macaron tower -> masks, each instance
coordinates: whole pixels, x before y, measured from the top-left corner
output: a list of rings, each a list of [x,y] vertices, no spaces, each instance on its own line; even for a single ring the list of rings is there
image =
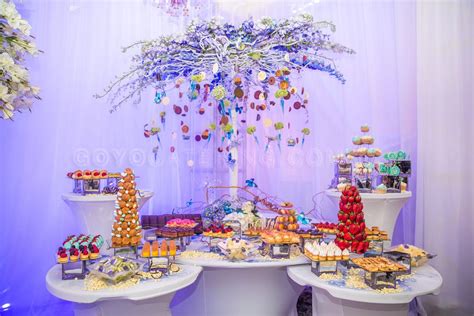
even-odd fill
[[[117,199],[115,203],[114,220],[112,231],[112,247],[118,247],[137,246],[141,239],[141,228],[139,218],[137,195],[134,172],[128,167],[121,175],[121,178],[118,183],[118,188]]]

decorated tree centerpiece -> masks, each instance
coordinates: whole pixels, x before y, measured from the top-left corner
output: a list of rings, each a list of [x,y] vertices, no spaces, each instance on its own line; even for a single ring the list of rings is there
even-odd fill
[[[244,143],[246,137],[266,151],[273,145],[279,150],[285,142],[289,147],[302,146],[306,137],[310,134],[308,114],[309,96],[298,79],[304,70],[315,70],[324,72],[344,83],[345,79],[336,67],[332,54],[353,54],[353,50],[332,41],[328,30],[335,32],[335,25],[325,21],[314,21],[312,16],[307,14],[281,20],[266,18],[256,21],[249,19],[238,25],[223,23],[216,19],[191,23],[183,35],[163,36],[155,40],[138,42],[128,47],[141,46],[140,52],[133,57],[130,69],[111,84],[99,98],[109,94],[113,112],[129,101],[140,102],[142,93],[149,87],[154,89],[154,102],[148,102],[156,109],[150,128],[145,128],[145,137],[157,136],[153,151],[156,157],[164,148],[162,134],[171,132],[170,152],[174,154],[175,148],[193,141],[207,144],[212,140],[216,150],[223,155],[229,167],[229,185],[238,186],[239,145]],[[164,124],[172,117],[180,124]]]
[[[352,252],[361,254],[366,252],[369,246],[365,230],[365,222],[363,208],[363,204],[358,189],[354,186],[347,185],[342,192],[340,199],[338,216],[337,235],[335,242],[341,250],[348,249]]]

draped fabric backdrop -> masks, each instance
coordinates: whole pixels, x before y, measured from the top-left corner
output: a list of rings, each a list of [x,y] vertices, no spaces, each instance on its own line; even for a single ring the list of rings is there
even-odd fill
[[[57,246],[70,233],[80,233],[74,215],[61,199],[61,194],[72,190],[72,183],[64,175],[76,169],[97,168],[115,171],[131,166],[140,177],[139,187],[155,191],[155,196],[141,212],[145,214],[166,213],[190,200],[203,201],[205,184],[227,184],[227,166],[212,146],[205,148],[194,142],[184,143],[165,138],[156,163],[151,152],[153,144],[142,136],[143,127],[157,112],[152,99],[153,91],[148,91],[138,106],[128,105],[111,115],[106,100],[95,100],[92,95],[102,90],[113,76],[127,69],[131,54],[121,54],[121,48],[136,41],[183,31],[188,21],[184,18],[170,18],[146,1],[89,1],[85,0],[51,1],[17,0],[17,4],[22,14],[31,22],[38,46],[46,52],[29,63],[33,82],[42,87],[42,101],[35,104],[33,113],[15,116],[15,122],[0,122],[0,162],[3,178],[1,189],[0,254],[0,305],[11,304],[8,311],[20,314],[46,315],[71,313],[70,306],[49,295],[44,285],[44,276],[55,260],[54,254]],[[312,196],[326,189],[333,175],[332,156],[351,146],[351,137],[359,133],[360,124],[368,123],[379,147],[384,151],[403,149],[412,155],[415,172],[426,160],[417,156],[417,115],[427,115],[423,108],[417,113],[417,30],[420,26],[416,3],[407,1],[319,1],[218,1],[212,10],[204,12],[203,16],[222,15],[225,21],[237,23],[250,16],[257,19],[263,16],[285,17],[302,11],[313,14],[316,20],[329,20],[336,24],[335,40],[355,50],[357,54],[340,58],[337,65],[347,78],[347,83],[342,85],[320,72],[306,72],[297,85],[303,86],[310,95],[309,112],[312,132],[302,147],[289,148],[283,145],[281,154],[273,147],[266,153],[249,138],[243,151],[246,162],[241,165],[241,179],[253,177],[262,190],[294,202],[301,210],[313,210]],[[394,242],[415,242],[415,220],[423,221],[433,209],[424,206],[421,219],[415,217],[416,186],[427,185],[411,175],[410,188],[415,194],[398,219]],[[316,196],[317,210],[312,215],[334,221],[336,213],[333,205],[320,194]],[[439,297],[460,297],[449,279],[454,274],[447,268],[446,253],[435,261],[444,276],[450,292]],[[433,246],[428,239],[438,235],[426,222],[417,226],[417,233],[423,234],[426,246]],[[418,142],[428,142],[420,136],[434,131],[439,125],[422,125]],[[167,123],[170,129],[180,123],[170,117]],[[433,58],[437,71],[444,61]],[[176,145],[176,151],[172,156],[167,148]],[[442,91],[442,81],[433,87]],[[442,216],[447,210],[440,209],[436,216]],[[426,40],[434,36],[427,31]],[[429,174],[423,169],[423,180]],[[468,94],[457,101],[460,105]],[[453,148],[460,139],[453,139]],[[422,53],[429,53],[426,45]],[[425,59],[418,54],[418,62]],[[427,89],[426,82],[418,82]],[[426,20],[434,19],[427,13]]]

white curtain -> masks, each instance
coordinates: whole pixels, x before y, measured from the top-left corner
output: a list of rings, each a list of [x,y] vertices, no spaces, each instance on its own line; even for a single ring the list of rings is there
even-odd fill
[[[417,64],[418,152],[417,216],[416,235],[418,243],[438,255],[433,264],[443,276],[444,283],[439,296],[425,298],[428,315],[474,315],[474,309],[474,236],[473,232],[474,222],[474,190],[472,184],[474,173],[472,161],[474,144],[473,138],[474,104],[474,3],[470,1],[423,1],[417,4],[417,31],[418,37]]]
[[[161,139],[165,148],[159,155],[159,162],[155,164],[151,151],[152,143],[141,135],[143,127],[156,112],[152,100],[153,91],[149,91],[138,106],[125,106],[116,114],[109,114],[106,101],[93,99],[92,95],[100,91],[114,75],[127,69],[131,54],[122,54],[120,48],[135,41],[183,31],[188,20],[163,15],[147,1],[35,0],[17,0],[17,4],[22,14],[31,22],[38,46],[46,52],[30,62],[32,81],[42,87],[42,101],[36,103],[32,114],[17,115],[15,122],[0,122],[0,165],[4,181],[0,182],[1,205],[0,236],[0,247],[0,306],[9,303],[13,312],[51,315],[59,301],[48,294],[44,285],[44,276],[54,262],[55,247],[70,233],[79,233],[75,217],[61,199],[61,194],[71,190],[71,183],[64,174],[75,169],[98,168],[118,170],[131,165],[140,177],[140,187],[155,191],[155,197],[142,212],[153,214],[168,212],[190,200],[203,200],[205,183],[224,184],[227,180],[225,165],[214,149],[202,150],[202,145],[192,142],[190,146],[178,145],[175,156],[169,154],[172,139]],[[416,66],[417,60],[417,9],[414,1],[279,1],[221,1],[211,12],[205,11],[202,15],[220,14],[227,21],[237,23],[250,16],[258,19],[262,16],[285,17],[301,11],[313,14],[316,20],[332,20],[338,27],[333,39],[356,50],[357,55],[341,57],[337,62],[348,82],[343,86],[322,73],[307,73],[299,83],[310,95],[310,117],[312,133],[303,147],[291,148],[283,146],[281,155],[275,147],[266,155],[249,139],[246,150],[248,162],[243,167],[243,179],[253,177],[261,188],[269,193],[291,201],[304,210],[312,209],[311,197],[326,188],[332,177],[332,155],[350,146],[352,137],[364,122],[371,126],[378,145],[385,151],[404,149],[417,159],[417,117],[427,114],[416,110],[417,94]],[[404,208],[397,224],[395,242],[415,242],[415,207],[413,202]],[[425,238],[425,247],[441,254],[436,264],[447,276],[451,257],[441,252],[450,247],[441,242],[434,245],[432,233]],[[469,91],[473,73],[470,78],[458,82],[459,76],[447,76],[453,91],[460,91],[456,98],[468,98],[461,95],[461,89]],[[445,157],[462,158],[444,150],[462,141],[453,137],[453,144],[438,144],[447,156],[438,153],[430,158],[433,163]],[[461,298],[453,278],[440,299]],[[335,219],[334,206],[322,199],[319,208],[326,218]],[[456,63],[460,74],[462,69],[459,59],[451,58],[445,61],[436,59],[435,69]],[[442,135],[457,135],[460,126],[453,115],[450,129]],[[416,193],[425,182],[417,182],[413,174],[409,188]],[[472,253],[472,233],[469,239],[463,239],[466,254]],[[445,209],[437,209],[434,219],[444,219],[441,215],[451,211],[452,205]],[[418,132],[434,134],[437,126],[426,122],[428,128]],[[430,86],[441,94],[444,87],[437,83],[428,86],[424,81],[422,87]],[[431,231],[432,224],[417,227],[417,233]],[[422,147],[434,142],[425,137],[418,139]],[[423,166],[414,166],[421,171],[424,179],[437,173],[426,174]],[[449,57],[452,52],[447,46],[439,45]],[[454,239],[454,225],[451,231],[440,230]],[[424,188],[422,198],[440,193],[427,192]],[[435,208],[418,206],[427,214]],[[447,181],[446,185],[452,187],[461,182]],[[454,33],[454,24],[437,26],[449,28]],[[180,123],[176,120],[170,119],[168,127]],[[473,54],[463,47],[466,59]],[[431,32],[425,36],[430,39],[439,34]],[[464,113],[463,120],[469,122],[468,113]],[[57,314],[64,312],[61,306],[56,308]],[[469,205],[464,204],[463,212],[470,210]],[[465,278],[462,288],[469,289]],[[466,128],[463,135],[473,135]],[[264,162],[254,165],[255,158]],[[442,98],[433,98],[432,105]],[[464,296],[473,293],[462,290]],[[459,190],[470,190],[467,185]],[[420,158],[418,165],[426,162]]]

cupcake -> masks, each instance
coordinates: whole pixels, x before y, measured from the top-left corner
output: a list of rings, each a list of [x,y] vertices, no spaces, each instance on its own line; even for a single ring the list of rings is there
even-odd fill
[[[376,148],[375,151],[375,157],[380,157],[382,154],[382,152],[380,148]]]
[[[342,253],[341,249],[337,247],[335,251],[335,260],[342,260]]]
[[[387,187],[383,184],[381,184],[377,186],[375,190],[376,193],[383,194],[387,193]]]
[[[360,131],[366,133],[364,132],[369,132],[369,126],[366,124],[365,124],[361,126]]]
[[[350,254],[348,250],[346,249],[345,248],[342,252],[342,259],[345,260],[349,260],[349,256]]]
[[[358,145],[362,144],[362,142],[361,137],[357,136],[356,136],[352,138],[352,141],[354,145]]]

